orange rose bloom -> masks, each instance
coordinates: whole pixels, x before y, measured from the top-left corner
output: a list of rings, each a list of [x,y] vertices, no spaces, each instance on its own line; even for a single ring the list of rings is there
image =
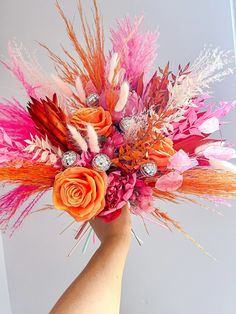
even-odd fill
[[[173,147],[173,143],[171,139],[167,138],[163,138],[156,143],[152,147],[148,149],[148,157],[156,162],[158,167],[162,168],[167,166],[170,156],[174,155],[175,153],[175,151]]]
[[[106,190],[107,178],[104,173],[100,173],[94,170],[82,167],[73,167],[67,169],[63,172],[56,175],[54,184],[53,195],[53,200],[55,208],[59,209],[64,210],[74,217],[78,221],[84,221],[89,220],[98,214],[104,209],[105,203],[105,194]]]
[[[71,119],[71,121],[78,129],[82,131],[86,131],[86,127],[88,123],[92,125],[99,136],[100,135],[109,136],[110,132],[111,132],[112,120],[111,113],[110,115],[109,111],[105,111],[102,107],[97,107],[95,108],[81,108],[77,110],[74,114]]]

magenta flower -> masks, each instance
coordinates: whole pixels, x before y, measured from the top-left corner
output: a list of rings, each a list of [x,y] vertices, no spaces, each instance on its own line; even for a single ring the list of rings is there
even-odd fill
[[[118,131],[114,131],[113,129],[113,134],[109,137],[104,145],[103,149],[100,151],[105,154],[111,158],[115,157],[114,156],[115,150],[117,149],[124,144],[124,136],[120,133]]]
[[[127,203],[133,194],[135,185],[136,183],[136,173],[132,174],[123,175],[120,171],[114,171],[109,174],[108,179],[108,185],[106,193],[106,206],[104,210],[99,214],[99,217],[103,217],[108,221],[112,220],[113,219],[113,215],[116,211],[120,211],[123,206]]]
[[[137,179],[135,188],[133,193],[130,199],[131,208],[131,212],[136,215],[139,215],[145,212],[151,212],[155,210],[154,206],[153,205],[153,193],[152,188],[146,185],[144,181],[138,180]]]

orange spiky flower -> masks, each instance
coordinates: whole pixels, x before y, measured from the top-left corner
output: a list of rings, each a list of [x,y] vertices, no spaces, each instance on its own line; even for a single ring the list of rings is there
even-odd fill
[[[38,100],[31,97],[31,102],[28,103],[28,110],[32,119],[35,123],[37,127],[41,134],[48,137],[51,143],[57,147],[60,147],[63,151],[67,149],[68,144],[67,139],[66,117],[59,105],[57,96],[54,93],[52,101],[47,96],[45,100],[43,99]]]

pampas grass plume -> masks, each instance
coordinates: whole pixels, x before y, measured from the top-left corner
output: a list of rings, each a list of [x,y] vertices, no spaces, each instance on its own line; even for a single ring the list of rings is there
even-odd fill
[[[98,140],[98,136],[94,128],[91,124],[88,124],[87,127],[88,139],[89,147],[91,151],[91,152],[98,153],[100,152],[99,142]]]
[[[83,150],[81,151],[86,151],[88,150],[88,146],[86,142],[82,136],[81,135],[79,131],[73,126],[68,124],[67,126],[73,139],[78,146]]]
[[[124,108],[128,100],[129,94],[129,83],[126,81],[124,81],[121,86],[120,91],[120,93],[118,101],[115,107],[115,111],[117,112],[121,112]]]

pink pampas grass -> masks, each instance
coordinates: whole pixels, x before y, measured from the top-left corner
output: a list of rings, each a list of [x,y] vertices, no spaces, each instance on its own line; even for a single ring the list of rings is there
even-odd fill
[[[87,126],[88,139],[89,147],[91,151],[91,152],[95,153],[99,153],[100,151],[99,143],[98,138],[98,136],[93,126],[89,124]]]
[[[137,81],[140,76],[145,72],[146,74],[151,68],[151,66],[156,56],[158,32],[153,32],[147,31],[143,33],[140,32],[140,26],[143,20],[143,16],[138,19],[135,19],[133,26],[128,16],[118,23],[118,29],[116,30],[111,29],[112,42],[113,46],[113,51],[118,53],[121,58],[121,66],[125,69],[126,73],[126,78],[130,81],[132,81],[132,87],[136,87]]]
[[[81,135],[79,131],[73,126],[68,124],[67,126],[73,139],[75,143],[81,150],[86,152],[88,150],[88,146],[86,142],[82,136]]]
[[[52,98],[53,94],[56,93],[61,100],[64,101],[64,96],[60,89],[52,78],[48,74],[44,72],[39,64],[36,59],[34,55],[32,57],[22,44],[20,45],[13,41],[8,43],[8,52],[9,60],[5,61],[0,60],[0,63],[4,65],[7,70],[11,72],[16,79],[21,83],[25,90],[28,96],[38,99],[46,97]]]
[[[78,78],[77,76],[76,81],[76,89],[79,97],[82,102],[85,103],[86,99],[86,94],[84,89],[83,84],[79,76]]]
[[[51,74],[51,76],[54,81],[58,87],[61,91],[64,96],[69,97],[69,98],[73,96],[73,92],[68,85],[61,80],[57,75]]]
[[[29,186],[21,185],[8,192],[2,196],[0,198],[0,226],[4,226],[15,214],[16,212],[37,190],[38,192],[38,187],[36,186]],[[32,209],[32,207],[29,208]]]
[[[117,112],[121,112],[124,108],[128,100],[129,94],[129,83],[125,81],[126,82],[123,82],[120,89],[120,93],[118,101],[114,109],[116,113]]]
[[[35,125],[31,118],[29,114],[20,102],[15,99],[10,100],[4,99],[0,102],[0,111],[1,113],[0,118],[0,122],[1,128],[3,128],[10,138],[23,144],[25,144],[24,141],[30,137],[30,134],[37,135],[38,133],[35,127]]]
[[[14,51],[10,43],[8,47],[8,52],[10,59],[10,60],[8,63],[0,60],[0,64],[1,62],[6,68],[8,70],[16,77],[23,86],[25,89],[29,97],[33,97],[36,98],[36,94],[35,90],[37,87],[33,85],[28,81],[20,63],[15,52]]]

